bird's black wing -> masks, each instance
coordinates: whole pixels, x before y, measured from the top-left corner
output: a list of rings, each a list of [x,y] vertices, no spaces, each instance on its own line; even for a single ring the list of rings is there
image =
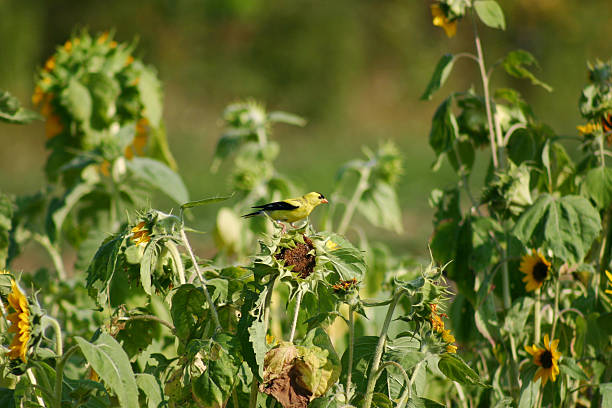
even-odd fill
[[[281,201],[277,201],[279,202],[274,202],[258,206],[251,207],[254,208],[259,208],[265,211],[287,210],[291,210],[299,208],[299,206],[294,205],[287,202]]]

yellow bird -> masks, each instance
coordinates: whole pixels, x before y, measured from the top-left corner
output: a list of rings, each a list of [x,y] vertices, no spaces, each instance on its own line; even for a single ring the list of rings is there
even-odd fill
[[[293,198],[252,207],[259,210],[242,216],[243,218],[247,218],[259,215],[266,214],[270,216],[275,221],[282,226],[282,233],[286,232],[286,225],[280,222],[289,222],[292,227],[296,228],[293,223],[309,216],[313,209],[320,204],[328,203],[328,200],[321,194],[317,192],[311,192],[299,198]]]

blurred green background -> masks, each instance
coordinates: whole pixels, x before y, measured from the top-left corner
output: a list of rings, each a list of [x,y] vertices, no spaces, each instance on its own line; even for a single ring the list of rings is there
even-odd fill
[[[379,140],[393,139],[400,147],[406,160],[405,174],[399,186],[404,218],[404,234],[383,234],[394,246],[415,254],[426,254],[432,214],[426,202],[431,189],[452,183],[454,177],[446,165],[437,174],[429,170],[434,158],[427,141],[431,116],[444,95],[481,84],[475,67],[468,59],[459,61],[448,84],[429,102],[418,101],[438,59],[445,52],[473,51],[472,25],[468,18],[460,22],[457,36],[449,40],[441,29],[432,26],[428,1],[398,0],[274,0],[164,0],[136,1],[0,0],[0,87],[14,93],[26,106],[30,106],[35,68],[41,66],[57,44],[62,44],[76,28],[87,28],[93,33],[114,29],[116,41],[139,39],[138,55],[157,68],[165,90],[164,114],[170,145],[193,199],[229,192],[227,170],[211,175],[208,168],[220,130],[219,117],[226,104],[250,96],[265,103],[268,108],[298,113],[310,121],[304,129],[280,125],[275,128],[273,137],[280,142],[282,153],[276,168],[292,177],[307,191],[330,192],[337,166],[359,155],[362,144],[376,146]],[[540,77],[555,88],[551,94],[524,81],[509,79],[502,71],[493,76],[493,86],[515,86],[534,107],[535,114],[561,134],[576,134],[575,126],[582,123],[577,110],[577,98],[586,78],[585,61],[612,56],[611,0],[499,0],[506,14],[508,29],[503,32],[481,27],[484,49],[488,65],[516,47],[529,50],[541,63]],[[43,165],[46,154],[43,122],[22,127],[0,124],[0,190],[16,194],[31,193],[44,184]],[[198,226],[209,229],[215,214],[212,209],[196,212]],[[170,204],[163,200],[159,205],[168,211]]]

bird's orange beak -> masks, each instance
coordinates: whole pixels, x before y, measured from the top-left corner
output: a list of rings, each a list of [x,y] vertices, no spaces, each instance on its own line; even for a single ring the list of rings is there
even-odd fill
[[[321,203],[328,203],[328,200],[324,198],[321,200]]]

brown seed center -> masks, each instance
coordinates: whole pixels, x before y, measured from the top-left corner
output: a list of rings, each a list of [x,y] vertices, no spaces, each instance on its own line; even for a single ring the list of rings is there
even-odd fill
[[[547,350],[546,350],[541,354],[540,358],[541,366],[546,369],[551,368],[553,364],[553,357],[551,351]]]
[[[535,264],[533,268],[533,275],[534,279],[538,282],[542,282],[547,278],[549,266],[548,265],[541,261],[537,261],[539,262]]]

